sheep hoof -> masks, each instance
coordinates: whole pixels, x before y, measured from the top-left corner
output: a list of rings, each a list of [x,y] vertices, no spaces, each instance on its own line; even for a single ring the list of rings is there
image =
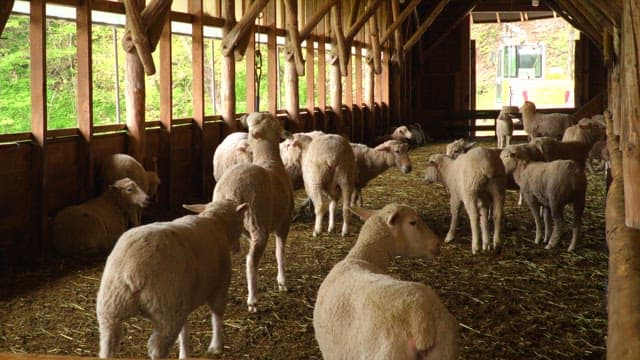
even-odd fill
[[[454,237],[449,235],[447,235],[444,240],[445,243],[448,243],[454,240]]]
[[[287,292],[288,290],[285,284],[278,284],[278,288],[280,292]]]
[[[575,248],[574,246],[570,246],[567,250],[569,252],[573,252]]]
[[[341,235],[343,237],[344,237],[348,236],[348,232],[347,231],[343,231]]]
[[[248,312],[251,313],[256,313],[257,311],[257,305],[255,304],[248,304]]]
[[[222,348],[210,348],[206,351],[205,356],[206,357],[211,358],[222,353]]]
[[[312,234],[312,237],[317,237],[319,234],[319,232],[314,230]]]

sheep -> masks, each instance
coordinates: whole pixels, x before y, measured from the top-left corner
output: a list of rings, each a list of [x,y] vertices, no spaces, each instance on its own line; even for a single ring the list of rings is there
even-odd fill
[[[496,129],[497,143],[497,147],[501,149],[510,144],[511,139],[513,132],[514,125],[513,124],[512,114],[507,111],[503,108],[500,112],[496,120]]]
[[[599,140],[593,144],[589,152],[587,162],[586,164],[589,171],[593,172],[593,164],[592,166],[593,161],[598,160],[602,161],[602,165],[598,167],[601,170],[606,167],[609,162],[610,162],[608,149],[606,140]]]
[[[310,132],[292,134],[291,138],[286,139],[280,143],[279,147],[282,160],[286,170],[292,182],[293,189],[298,190],[304,188],[304,185],[302,175],[302,143],[308,143],[315,138],[326,134],[321,131],[312,131]]]
[[[493,246],[496,250],[500,245],[502,216],[505,197],[505,186],[506,182],[505,167],[496,152],[485,148],[474,148],[455,159],[443,154],[432,155],[429,160],[424,178],[427,183],[444,183],[450,193],[450,207],[452,218],[449,230],[445,239],[447,243],[453,240],[458,222],[458,215],[461,204],[463,204],[469,216],[472,234],[472,254],[476,254],[479,249],[479,237],[480,227],[482,231],[482,250],[488,250],[492,247],[489,242],[488,218],[489,208],[492,209],[494,225]],[[478,220],[478,210],[481,214]]]
[[[108,251],[112,248],[119,236],[129,228],[129,221],[134,211],[140,207],[146,207],[148,203],[148,196],[134,181],[128,178],[124,178],[114,182],[99,196],[78,205],[74,205],[64,208],[53,218],[51,226],[52,240],[53,245],[57,252],[64,255],[81,254],[90,254]]]
[[[606,139],[606,128],[600,121],[587,118],[583,118],[578,123],[567,128],[564,133],[562,139],[563,142],[572,141],[578,141],[593,145],[595,142]]]
[[[583,168],[576,162],[572,160],[557,160],[549,162],[543,162],[531,161],[527,154],[517,149],[505,149],[502,156],[507,168],[513,169],[514,178],[520,188],[521,193],[528,205],[533,215],[536,226],[535,244],[539,244],[542,239],[542,228],[539,210],[542,206],[545,225],[545,232],[544,239],[547,244],[546,249],[550,249],[556,246],[561,236],[564,225],[563,208],[568,204],[573,204],[573,235],[568,251],[573,251],[580,236],[581,221],[584,209],[587,180]],[[550,223],[549,214],[553,220],[553,230],[550,234]]]
[[[562,142],[550,137],[541,137],[533,139],[528,143],[538,149],[543,156],[544,160],[548,162],[553,160],[566,159],[574,160],[580,167],[584,169],[591,145],[589,144],[577,141],[572,141]]]
[[[252,163],[253,159],[253,153],[247,139],[249,134],[245,132],[236,132],[226,136],[224,140],[216,147],[213,157],[213,170],[215,182],[219,181],[225,171],[236,164],[245,163]]]
[[[547,114],[536,112],[536,107],[534,103],[526,100],[520,109],[524,129],[530,139],[537,137],[546,136],[561,139],[566,128],[576,123],[576,119],[571,114],[555,113]]]
[[[459,138],[446,145],[445,154],[455,159],[460,155],[468,151],[476,145],[476,142],[465,142],[464,138]]]
[[[148,171],[134,158],[127,154],[118,153],[108,156],[102,160],[102,164],[100,170],[101,190],[104,191],[112,184],[116,181],[125,177],[132,179],[151,199],[155,196],[161,181],[158,175],[155,171]],[[141,224],[142,210],[139,208],[133,211],[129,220],[132,226],[137,226]]]
[[[361,191],[371,180],[392,166],[397,166],[400,171],[406,174],[412,171],[412,165],[408,153],[409,148],[407,144],[401,141],[395,140],[389,140],[374,148],[370,148],[363,144],[352,143],[350,144],[354,153],[357,166],[357,173],[356,177],[354,199],[358,200],[360,205],[362,205],[362,196]]]
[[[327,232],[331,233],[335,225],[335,209],[337,201],[342,197],[343,209],[343,224],[341,233],[343,237],[347,235],[350,217],[348,206],[350,205],[355,188],[356,170],[355,155],[347,139],[339,135],[327,134],[317,137],[308,143],[302,144],[302,173],[305,190],[308,196],[313,201],[315,216],[315,223],[313,233],[314,238],[322,232],[323,217],[327,211],[327,205],[323,196],[328,196],[330,201],[329,208],[329,219]]]
[[[409,139],[410,144],[414,146],[419,146],[423,145],[428,141],[433,140],[429,136],[425,134],[420,123],[416,122],[407,126],[412,135]]]
[[[153,325],[153,331],[148,342],[148,353],[151,359],[167,358],[170,347],[179,335],[179,357],[183,359],[189,356],[187,317],[196,308],[206,303],[212,311],[212,340],[207,351],[211,353],[220,353],[223,348],[222,320],[227,302],[227,295],[231,277],[231,253],[239,251],[239,238],[242,232],[243,213],[248,209],[248,204],[222,200],[203,205],[184,205],[199,215],[187,215],[169,222],[157,222],[131,229],[123,234],[107,259],[97,296],[96,309],[100,335],[100,349],[99,354],[100,358],[114,357],[122,336],[122,324],[127,318],[140,314],[150,319]]]
[[[398,280],[387,274],[386,270],[395,256],[422,258],[433,258],[438,254],[441,241],[423,222],[415,210],[403,205],[391,204],[377,211],[355,208],[351,211],[366,220],[353,247],[345,258],[335,265],[323,281],[318,291],[313,314],[313,325],[317,341],[324,359],[415,359],[419,355],[429,359],[456,359],[459,351],[456,320],[432,289],[421,283]]]
[[[248,140],[253,152],[253,163],[236,165],[225,172],[215,186],[213,194],[213,201],[226,199],[249,204],[249,209],[244,222],[245,229],[250,239],[250,248],[246,258],[246,271],[248,291],[247,304],[249,312],[257,312],[257,269],[270,233],[274,231],[276,239],[276,258],[278,267],[277,282],[280,291],[287,291],[284,271],[285,261],[285,246],[290,226],[293,204],[293,191],[291,182],[285,170],[279,151],[279,142],[285,132],[280,122],[270,113],[250,113],[246,119],[249,129]]]
[[[402,125],[394,128],[391,134],[379,136],[373,141],[376,146],[385,142],[389,140],[397,140],[402,141],[409,142],[414,138],[414,134],[407,125]]]

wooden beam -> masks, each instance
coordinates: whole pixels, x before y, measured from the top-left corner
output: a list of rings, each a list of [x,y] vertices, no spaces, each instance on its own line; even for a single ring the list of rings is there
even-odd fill
[[[433,9],[429,15],[418,28],[415,33],[411,36],[405,44],[403,49],[406,54],[418,41],[422,36],[426,30],[430,27],[433,22],[442,11],[447,4],[448,4],[449,0],[440,0]]]
[[[613,24],[608,21],[602,14],[596,14],[594,8],[586,2],[582,1],[570,0],[565,0],[570,3],[575,10],[579,12],[584,19],[591,25],[594,30],[600,30],[608,28],[612,31]]]
[[[248,36],[249,41],[246,50],[246,76],[245,80],[246,84],[246,112],[250,113],[259,111],[256,106],[256,97],[259,92],[256,85],[256,73],[255,36]]]
[[[417,5],[422,1],[420,0],[412,0],[402,11],[390,26],[386,30],[380,39],[380,45],[384,44],[389,38],[392,33],[400,26],[413,11]]]
[[[223,37],[222,42],[222,50],[224,56],[228,56],[238,45],[241,40],[249,33],[255,22],[255,19],[267,4],[270,0],[255,0],[247,10],[241,20],[236,23]],[[232,0],[227,0],[232,2]]]
[[[363,69],[362,64],[362,49],[361,45],[356,45],[355,48],[356,53],[354,62],[355,70],[355,80],[356,84],[354,104],[361,105],[363,101],[363,80],[362,73]]]
[[[374,74],[378,75],[382,72],[381,59],[381,45],[379,40],[378,29],[378,24],[377,17],[373,16],[370,20],[370,32],[369,30],[371,49],[370,60],[372,64],[372,70]]]
[[[301,41],[299,36],[297,14],[297,0],[284,0],[286,11],[286,25],[288,32],[287,43],[285,57],[287,61],[293,61],[294,63],[297,76],[304,76],[304,60],[302,56]]]
[[[573,4],[568,0],[552,0],[557,4],[560,9],[560,13],[565,15],[565,18],[570,17],[573,21],[575,27],[585,33],[590,39],[597,46],[602,50],[602,36],[600,32],[595,28],[591,24]]]
[[[159,167],[158,171],[162,181],[162,185],[159,189],[158,194],[159,202],[168,205],[168,209],[173,209],[177,205],[173,188],[177,175],[173,160],[173,123],[172,72],[171,57],[172,59],[171,22],[166,21],[159,38],[160,63],[159,65],[160,117],[161,129],[163,136],[160,137],[159,155]]]
[[[0,4],[0,36],[2,35],[3,31],[8,20],[10,16],[14,3],[15,0],[5,0],[4,2]]]
[[[373,0],[371,4],[368,7],[363,16],[358,19],[349,29],[345,37],[346,44],[350,44],[353,40],[355,36],[369,19],[373,16],[381,4],[382,4],[383,0]]]
[[[438,36],[423,52],[423,56],[428,54],[436,48],[442,41],[448,37],[448,35],[460,25],[474,9],[480,1],[478,0],[474,0],[467,4],[469,5],[465,8],[460,16],[448,27],[446,31]]]
[[[621,22],[622,8],[618,5],[616,1],[603,1],[592,4],[596,7],[615,25],[613,26],[620,28],[621,26]]]
[[[342,20],[342,16],[341,5],[339,4],[332,8],[331,24],[333,35],[334,40],[332,48],[332,66],[337,62],[339,63],[339,70],[344,74],[346,74],[347,68],[347,64],[348,60],[346,57],[346,50],[347,44],[343,33]]]
[[[306,108],[309,113],[312,117],[314,112],[315,106],[315,77],[314,70],[315,64],[314,45],[314,41],[308,40],[306,44],[306,71],[307,95]],[[309,130],[305,128],[304,131]]]
[[[131,35],[132,40],[145,72],[147,75],[151,75],[155,74],[155,67],[151,53],[151,48],[147,36],[140,12],[141,12],[141,7],[136,0],[124,0],[124,2],[126,13],[126,26]]]
[[[318,106],[323,113],[326,108],[326,60],[325,41],[325,37],[321,37],[318,42],[318,53],[317,57],[318,61],[318,78],[317,82],[318,86]]]
[[[399,70],[403,68],[404,60],[404,53],[402,49],[402,44],[404,43],[403,39],[403,35],[399,27],[394,31],[394,41],[395,39],[394,46],[395,55],[397,58],[397,62]],[[392,24],[396,22],[399,18],[400,14],[399,4],[399,0],[391,0],[392,20]]]
[[[351,27],[356,23],[357,18],[361,3],[361,0],[352,0],[352,5],[350,13],[348,25]]]
[[[155,51],[159,38],[165,23],[169,19],[171,11],[170,11],[172,0],[152,0],[140,13],[151,51],[151,52]],[[122,40],[124,49],[128,52],[132,51],[135,45],[134,45],[130,31],[127,30]],[[99,6],[94,6],[94,10],[98,10]],[[113,9],[104,9],[108,11]],[[116,5],[113,2],[112,5]]]
[[[225,23],[223,30],[223,38],[222,45],[223,53],[221,75],[221,116],[232,132],[238,127],[235,117],[236,111],[235,76],[235,60],[233,50],[237,43],[241,30],[235,22],[235,15],[234,0],[226,0],[223,4],[222,13]],[[250,29],[253,24],[255,17],[250,21],[246,13],[244,19],[243,31]],[[225,38],[227,47],[225,52]],[[236,35],[231,35],[233,31]]]
[[[268,33],[267,48],[268,46],[267,65],[268,72],[267,74],[267,78],[269,102],[269,112],[276,114],[278,107],[278,72],[277,65],[278,61],[277,52],[277,36],[275,24],[275,21]]]
[[[133,157],[141,163],[144,163],[146,144],[145,119],[145,99],[146,95],[145,74],[144,68],[140,58],[135,51],[126,52],[126,84],[125,88],[126,94],[126,119],[128,140],[127,145],[127,152]],[[126,0],[131,3],[135,2],[135,9],[139,9],[145,0]]]
[[[91,0],[80,2],[76,10],[77,48],[77,96],[78,128],[80,136],[79,157],[79,172],[81,180],[80,198],[84,200],[93,197],[94,185],[94,168],[91,142],[93,137],[93,105],[92,60],[92,53]]]
[[[327,0],[318,8],[311,18],[307,19],[306,23],[303,28],[299,32],[299,37],[302,42],[307,39],[313,30],[322,19],[331,9],[339,0]]]

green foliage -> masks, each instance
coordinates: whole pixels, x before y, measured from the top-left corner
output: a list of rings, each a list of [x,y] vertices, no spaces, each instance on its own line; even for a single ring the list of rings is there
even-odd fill
[[[25,41],[29,35],[29,16],[11,15],[4,30],[0,44],[0,133],[28,132],[31,128],[31,116],[30,71],[29,56],[25,56]]]

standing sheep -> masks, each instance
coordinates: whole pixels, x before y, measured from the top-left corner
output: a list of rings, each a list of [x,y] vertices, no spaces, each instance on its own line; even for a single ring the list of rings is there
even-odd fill
[[[493,247],[497,249],[501,242],[501,233],[502,217],[505,195],[505,186],[506,182],[505,167],[496,152],[485,148],[474,148],[465,154],[461,155],[455,160],[446,155],[440,154],[432,155],[427,166],[425,177],[426,183],[443,183],[448,188],[450,195],[451,225],[444,242],[449,242],[453,240],[458,222],[460,208],[463,203],[469,217],[472,235],[472,254],[476,254],[479,249],[480,228],[482,232],[482,250],[490,250],[488,223],[489,207],[493,212],[494,229],[493,240]]]
[[[188,215],[169,222],[157,222],[132,229],[123,234],[107,259],[96,301],[96,310],[100,333],[100,349],[99,356],[103,358],[112,357],[116,354],[122,335],[122,323],[130,317],[141,314],[150,319],[153,325],[153,331],[148,342],[148,354],[152,359],[167,358],[170,347],[179,335],[180,350],[179,357],[185,360],[189,355],[187,316],[198,307],[206,303],[212,311],[212,340],[207,352],[217,353],[222,351],[223,336],[222,332],[223,318],[231,276],[231,252],[239,251],[239,238],[242,232],[242,214],[248,207],[246,203],[239,205],[231,201],[215,201],[207,205],[184,206],[200,213],[196,215]]]
[[[426,354],[426,359],[456,359],[458,355],[457,332],[457,322],[433,290],[421,283],[397,280],[385,272],[395,256],[433,258],[438,254],[441,241],[422,221],[416,211],[406,206],[391,204],[378,211],[353,209],[354,213],[366,220],[355,244],[344,260],[335,265],[326,277],[319,288],[314,309],[313,322],[314,332],[324,359],[414,359],[419,355]]]
[[[496,125],[497,147],[501,149],[510,144],[511,139],[513,132],[514,125],[513,124],[512,113],[514,109],[510,107],[503,107],[498,116],[496,120]],[[517,112],[517,107],[515,109]]]
[[[587,180],[583,169],[574,160],[558,160],[550,162],[539,162],[533,161],[520,149],[507,149],[501,154],[506,168],[513,171],[515,181],[519,185],[522,196],[527,203],[534,217],[536,228],[535,244],[539,244],[542,239],[542,227],[539,210],[542,206],[545,225],[545,233],[544,240],[548,243],[546,247],[548,249],[555,247],[561,237],[564,225],[563,210],[568,203],[573,204],[573,235],[568,251],[573,251],[580,236],[581,221],[584,209]],[[550,215],[553,220],[553,231],[551,232]]]
[[[335,225],[335,210],[337,201],[342,197],[343,209],[343,217],[342,236],[347,236],[350,217],[348,209],[355,189],[356,167],[354,153],[347,139],[339,135],[327,134],[313,139],[307,146],[303,145],[302,164],[304,185],[307,194],[313,203],[315,214],[315,224],[313,232],[314,237],[322,232],[323,217],[327,211],[327,204],[324,198],[326,195],[329,199],[329,216],[328,233],[332,232]]]
[[[566,160],[574,160],[580,167],[584,169],[591,145],[589,144],[577,141],[570,141],[562,142],[550,137],[541,137],[530,140],[529,144],[538,149],[546,162],[563,159]]]
[[[253,150],[253,164],[237,164],[225,172],[217,183],[213,193],[213,201],[226,199],[249,204],[249,211],[245,217],[244,226],[250,238],[250,249],[246,259],[246,271],[248,291],[247,305],[250,312],[257,312],[257,269],[271,232],[275,232],[276,242],[276,257],[278,268],[277,282],[280,291],[286,291],[284,268],[285,264],[285,245],[289,230],[293,206],[293,192],[291,182],[285,170],[279,151],[279,142],[285,132],[279,121],[269,113],[250,113],[246,119],[249,130],[248,142]]]
[[[406,174],[412,171],[411,161],[408,155],[409,146],[405,142],[394,140],[389,140],[374,148],[370,148],[363,144],[351,143],[357,166],[357,174],[355,184],[355,192],[354,197],[362,206],[362,189],[373,179],[391,167],[396,166],[402,172]]]
[[[61,210],[54,218],[51,225],[52,240],[54,248],[62,255],[94,253],[108,251],[112,248],[118,237],[130,227],[129,220],[136,209],[148,206],[148,197],[132,179],[124,178],[114,182],[106,191],[99,196],[81,204],[67,207]]]
[[[525,101],[520,110],[522,117],[523,126],[530,139],[538,137],[545,136],[561,139],[565,130],[570,126],[576,123],[576,119],[572,115],[560,113],[551,113],[547,114],[537,112],[535,104],[529,101]]]
[[[253,159],[253,155],[252,150],[248,142],[248,133],[244,132],[236,132],[226,136],[224,140],[216,147],[213,158],[213,170],[215,182],[219,181],[225,171],[237,164],[246,163],[252,163]]]
[[[129,155],[119,153],[108,156],[102,160],[102,165],[100,171],[101,188],[103,192],[112,184],[116,181],[123,178],[129,178],[135,182],[150,199],[154,197],[161,182],[156,171],[147,171],[136,159]],[[131,226],[137,226],[141,224],[142,209],[138,208],[133,211],[130,218]]]

